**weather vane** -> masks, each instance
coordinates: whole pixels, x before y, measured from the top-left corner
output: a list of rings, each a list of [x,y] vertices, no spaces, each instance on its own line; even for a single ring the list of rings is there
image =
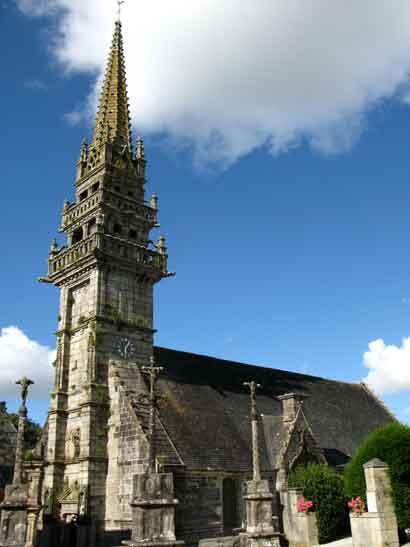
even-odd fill
[[[118,8],[118,20],[122,19],[121,18],[121,8],[122,6],[125,2],[125,0],[117,0]]]

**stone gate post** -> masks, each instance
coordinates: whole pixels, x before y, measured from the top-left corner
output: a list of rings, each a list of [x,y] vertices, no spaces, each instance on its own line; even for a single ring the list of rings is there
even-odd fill
[[[368,512],[361,515],[350,514],[350,519],[353,543],[353,547],[399,547],[398,529],[396,515],[394,510],[391,485],[388,471],[389,469],[387,464],[378,459],[374,459],[363,466],[365,474],[367,495]]]

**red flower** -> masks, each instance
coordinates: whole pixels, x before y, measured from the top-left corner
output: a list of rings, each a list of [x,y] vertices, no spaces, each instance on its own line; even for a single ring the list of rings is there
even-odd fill
[[[310,509],[312,509],[314,505],[313,501],[307,500],[304,499],[304,497],[300,497],[297,502],[297,506],[298,512],[304,513],[308,513]]]
[[[362,514],[366,511],[366,507],[365,503],[362,498],[359,495],[358,497],[354,497],[348,502],[348,506],[351,511],[355,514],[361,515]]]

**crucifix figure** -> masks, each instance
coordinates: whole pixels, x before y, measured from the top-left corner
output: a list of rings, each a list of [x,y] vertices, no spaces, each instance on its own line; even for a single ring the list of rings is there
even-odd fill
[[[34,384],[35,383],[26,377],[23,377],[22,379],[16,382],[16,384],[21,386],[21,392],[22,406],[26,407],[26,402],[28,393],[28,389],[30,385]]]
[[[34,382],[24,376],[22,379],[16,382],[16,384],[21,386],[21,399],[22,401],[19,410],[19,416],[16,447],[15,462],[13,480],[13,484],[22,484],[22,462],[24,443],[24,433],[27,416],[26,402],[28,393],[28,389]]]
[[[121,7],[125,2],[125,0],[117,0],[118,8],[118,21],[122,20],[121,19]]]
[[[151,357],[150,362],[150,366],[144,366],[141,368],[142,372],[148,376],[149,380],[149,406],[150,410],[149,415],[149,454],[148,458],[149,462],[149,472],[155,472],[156,449],[155,444],[155,420],[157,404],[158,400],[156,394],[156,382],[159,375],[163,370],[163,367],[155,366],[155,362],[154,357]]]
[[[250,389],[251,411],[252,439],[252,447],[253,469],[253,481],[261,481],[260,459],[259,446],[258,423],[258,415],[256,401],[256,389],[262,386],[253,381],[249,382],[245,382],[244,385]]]

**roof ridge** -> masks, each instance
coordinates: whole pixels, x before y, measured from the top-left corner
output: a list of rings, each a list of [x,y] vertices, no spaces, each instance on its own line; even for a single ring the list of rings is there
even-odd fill
[[[283,369],[261,365],[247,363],[238,361],[234,361],[210,355],[190,352],[188,351],[171,348],[167,348],[162,346],[154,346],[154,349],[169,351],[195,357],[200,357],[220,361],[234,365],[252,367],[263,370],[273,370],[278,372],[282,372],[294,375],[298,377],[302,377],[325,381],[326,382],[336,383],[360,388],[361,382],[350,382],[341,380],[325,378],[321,376],[316,376],[284,369]]]
[[[359,385],[366,393],[376,401],[379,405],[383,407],[386,412],[395,420],[393,421],[399,421],[397,417],[377,395],[370,387],[368,384],[363,381],[361,381]]]

